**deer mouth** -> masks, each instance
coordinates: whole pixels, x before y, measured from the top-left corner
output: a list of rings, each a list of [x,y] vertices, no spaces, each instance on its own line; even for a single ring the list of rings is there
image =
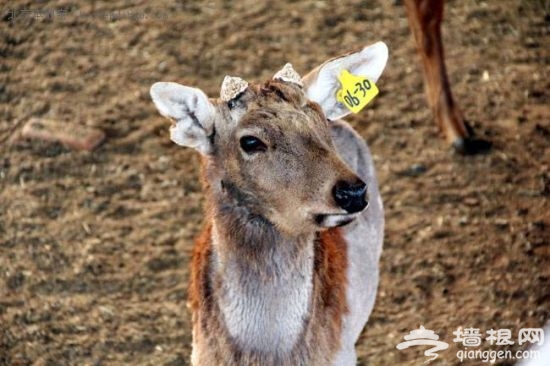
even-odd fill
[[[321,227],[328,228],[339,227],[344,226],[354,221],[359,215],[359,213],[352,214],[319,214],[315,215],[314,219],[317,225]]]

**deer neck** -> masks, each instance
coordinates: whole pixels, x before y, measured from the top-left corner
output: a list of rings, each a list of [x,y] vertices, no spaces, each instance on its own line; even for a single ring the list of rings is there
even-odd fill
[[[258,351],[282,354],[292,351],[302,335],[310,317],[313,293],[314,249],[314,234],[292,238],[286,237],[264,218],[252,215],[246,208],[224,203],[217,206],[216,212],[213,216],[212,236],[211,279],[215,289],[215,300],[218,304],[225,325],[230,335],[244,351]]]

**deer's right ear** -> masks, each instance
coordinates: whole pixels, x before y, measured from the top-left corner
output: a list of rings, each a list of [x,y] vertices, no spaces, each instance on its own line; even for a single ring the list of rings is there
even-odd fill
[[[157,82],[151,87],[150,92],[152,99],[160,114],[175,121],[177,123],[170,128],[170,139],[179,145],[194,148],[203,154],[207,155],[212,151],[212,147],[210,137],[214,130],[215,107],[209,100],[207,96],[199,89],[185,86],[171,82]]]

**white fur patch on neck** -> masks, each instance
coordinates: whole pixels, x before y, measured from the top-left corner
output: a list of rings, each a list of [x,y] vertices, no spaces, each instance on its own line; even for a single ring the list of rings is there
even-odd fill
[[[258,277],[246,272],[246,267],[241,263],[242,259],[231,255],[216,256],[213,262],[214,270],[222,280],[222,289],[219,301],[225,324],[230,334],[243,350],[279,355],[291,352],[303,331],[305,321],[308,317],[313,288],[314,245],[312,238],[305,246],[298,256],[289,258],[287,250],[274,250],[269,258],[270,266],[278,269],[273,275]],[[213,231],[212,236],[214,248],[224,246],[218,241],[223,239]],[[294,245],[298,243],[277,243],[276,247],[287,245]]]
[[[286,63],[285,66],[274,75],[273,79],[279,79],[287,82],[291,82],[300,86],[301,87],[303,87],[303,84],[301,80],[301,76],[296,72],[290,63]]]
[[[226,75],[222,83],[220,94],[221,101],[227,102],[233,99],[238,95],[246,90],[248,86],[248,82],[238,77],[234,77]]]

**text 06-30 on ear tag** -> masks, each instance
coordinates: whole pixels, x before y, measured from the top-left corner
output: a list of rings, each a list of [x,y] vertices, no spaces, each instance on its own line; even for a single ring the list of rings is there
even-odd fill
[[[354,113],[358,113],[380,92],[374,82],[365,77],[351,74],[350,72],[344,69],[338,77],[343,88],[338,91],[336,96],[338,101],[344,104],[348,109]]]

